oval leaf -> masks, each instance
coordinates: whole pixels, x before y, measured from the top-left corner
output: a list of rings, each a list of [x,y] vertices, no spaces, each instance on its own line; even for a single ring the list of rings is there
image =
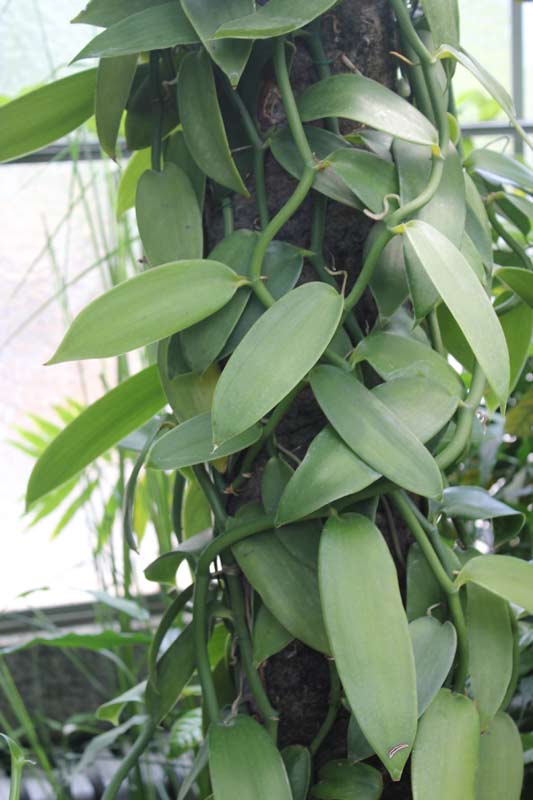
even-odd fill
[[[400,486],[427,497],[439,497],[442,492],[442,477],[436,463],[421,442],[401,420],[380,400],[351,375],[335,367],[323,366],[314,369],[310,378],[312,388],[319,404],[332,425],[350,448],[374,469]]]
[[[413,753],[412,766],[412,778],[413,800],[450,800],[457,797],[463,800],[475,800],[480,732],[478,715],[474,705],[465,695],[452,694],[448,689],[442,689],[421,719]]]
[[[312,787],[311,796],[320,800],[366,800],[379,800],[383,791],[383,778],[379,771],[367,764],[354,764],[349,760],[338,760],[327,763],[319,772],[319,782]]]
[[[526,303],[533,308],[533,273],[525,269],[510,267],[504,267],[496,271],[496,277],[504,283],[522,299]]]
[[[124,353],[159,340],[188,327],[215,312],[229,301],[239,286],[246,282],[225,265],[213,261],[190,260],[171,263],[147,271],[118,285],[89,304],[74,320],[49,364],[73,360],[108,357]]]
[[[25,155],[48,145],[54,142],[77,128],[94,114],[97,69],[91,69],[77,73],[24,94],[18,98],[0,106],[0,162],[8,161]]]
[[[71,22],[77,24],[81,23],[101,27],[108,27],[126,17],[144,10],[149,7],[164,4],[167,0],[89,0],[86,6]]]
[[[488,381],[501,403],[505,405],[509,390],[510,376],[509,355],[503,331],[491,303],[482,286],[462,254],[445,236],[428,224],[420,220],[408,224],[405,229],[405,235],[424,269],[458,324],[471,347]]]
[[[459,587],[471,582],[475,583],[513,603],[533,614],[533,565],[515,557],[495,555],[487,555],[473,558],[464,565],[454,583]]]
[[[147,711],[154,721],[159,722],[167,716],[174,706],[183,690],[190,679],[195,668],[195,656],[193,626],[191,622],[174,641],[157,662],[153,683],[150,679],[146,687],[145,702]]]
[[[263,39],[279,36],[301,28],[318,17],[336,4],[337,0],[291,0],[289,8],[285,0],[269,0],[265,6],[259,8],[253,13],[232,20],[222,25],[218,31],[215,38],[247,39]]]
[[[286,630],[265,605],[261,605],[256,617],[253,630],[253,658],[254,664],[258,667],[269,658],[284,649],[293,639],[292,634]]]
[[[209,768],[214,794],[218,800],[264,800],[292,800],[291,790],[286,770],[281,756],[266,731],[251,717],[240,715],[225,722],[212,725],[209,730]]]
[[[125,381],[87,408],[52,441],[35,464],[27,488],[26,501],[28,508],[38,499],[67,481],[100,456],[150,419],[165,405],[166,399],[159,380],[157,368],[153,365]]]
[[[358,74],[339,74],[325,79],[305,90],[299,99],[298,105],[301,117],[304,122],[331,117],[341,117],[356,121],[390,134],[395,137],[418,143],[432,146],[437,144],[437,132],[431,124],[418,110],[387,88],[373,80]]]
[[[398,181],[396,171],[392,163],[369,152],[360,149],[346,148],[332,153],[328,160],[331,164],[334,173],[339,176],[342,180],[362,203],[374,213],[381,213],[384,208],[384,202],[386,196],[398,193]]]
[[[455,46],[459,46],[460,40],[460,29],[458,0],[422,0],[422,7],[432,35],[435,46],[439,46],[446,43]]]
[[[316,363],[332,339],[341,317],[343,305],[342,297],[334,288],[314,281],[291,291],[264,313],[238,346],[225,368],[216,389],[213,406],[213,425],[215,442],[219,444],[247,429],[265,415],[295,387]],[[258,385],[262,387],[261,393],[257,391]]]
[[[418,717],[422,715],[438,693],[447,677],[453,664],[457,645],[457,636],[454,626],[449,622],[442,624],[436,619],[427,615],[413,621],[409,625],[409,631],[412,641],[416,670],[418,709]]]
[[[285,748],[281,753],[288,776],[291,788],[293,800],[307,800],[311,778],[312,764],[311,754],[307,748],[299,745],[293,745]]]
[[[196,53],[190,53],[184,59],[181,65],[178,81],[178,101],[181,121],[186,142],[192,156],[202,171],[209,177],[218,183],[245,196],[248,194],[231,154],[218,101],[213,73],[209,55],[203,50]]]
[[[129,95],[136,69],[137,61],[137,54],[133,55],[101,60],[98,69],[96,83],[95,114],[97,131],[100,144],[104,152],[112,159],[116,159],[116,143],[122,117]]]
[[[126,167],[122,173],[117,192],[117,205],[116,214],[118,219],[129,209],[135,205],[136,192],[138,182],[142,174],[151,167],[151,148],[145,148],[134,153],[128,161]]]
[[[465,166],[476,171],[493,183],[511,184],[528,192],[533,193],[533,171],[526,165],[515,159],[486,148],[471,151],[465,161]]]
[[[148,170],[141,176],[137,186],[136,197],[136,213],[137,223],[144,251],[151,266],[157,266],[179,260],[203,258],[203,230],[202,217],[196,194],[186,173],[173,163],[166,163],[162,172]]]
[[[495,534],[498,541],[514,538],[520,531],[524,525],[525,519],[522,513],[500,501],[480,487],[463,485],[465,486],[449,487],[444,490],[443,501],[437,507],[437,511],[452,517],[459,517],[471,520],[494,519]]]
[[[515,723],[507,714],[499,712],[481,738],[477,782],[476,800],[520,800],[524,774],[524,755],[520,735]]]
[[[416,731],[417,708],[414,657],[395,567],[388,548],[380,532],[368,518],[354,514],[331,519],[326,524],[320,541],[319,574],[321,599],[327,631],[341,680],[351,707],[365,736],[394,780],[399,780],[413,744]]]

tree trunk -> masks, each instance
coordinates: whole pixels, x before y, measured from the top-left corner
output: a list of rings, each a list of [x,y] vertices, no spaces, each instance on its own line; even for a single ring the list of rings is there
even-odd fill
[[[272,705],[280,712],[279,748],[294,744],[309,745],[318,731],[328,710],[329,674],[327,658],[295,640],[283,651],[267,661],[263,669],[263,677]],[[320,20],[322,44],[332,73],[356,70],[394,89],[395,65],[391,51],[395,49],[394,28],[388,0],[346,0]],[[360,270],[363,246],[372,224],[367,216],[331,201],[328,206],[324,253],[329,268],[347,273],[348,288]],[[302,460],[311,441],[326,423],[310,391],[303,390],[278,430],[277,438],[285,448]],[[263,130],[285,123],[284,114],[271,65],[267,64],[263,77],[257,118]],[[294,191],[296,183],[269,154],[266,163],[266,182],[270,215],[274,215]],[[309,248],[312,224],[312,199],[311,195],[277,237],[300,247]],[[318,80],[317,68],[299,36],[291,71],[291,82],[296,93]],[[318,755],[318,764],[330,759],[346,757],[346,738],[349,714],[342,708],[334,726]],[[235,228],[257,229],[253,176],[245,182],[251,194],[250,201],[238,196],[234,199]],[[261,476],[267,455],[257,459],[251,476],[237,497],[230,499],[230,510],[233,514],[242,504],[258,499]],[[207,205],[207,225],[209,250],[223,238],[220,210],[213,201]],[[373,324],[377,312],[368,291],[357,306],[358,323],[365,333]],[[405,783],[397,787],[392,784],[387,787],[384,798],[407,797]],[[399,521],[394,520],[405,554],[407,538]],[[376,522],[388,538],[389,528],[379,510]],[[315,278],[312,267],[305,265],[301,282]],[[345,135],[357,128],[356,124],[343,122],[340,128]],[[402,563],[397,563],[401,585],[404,581]]]

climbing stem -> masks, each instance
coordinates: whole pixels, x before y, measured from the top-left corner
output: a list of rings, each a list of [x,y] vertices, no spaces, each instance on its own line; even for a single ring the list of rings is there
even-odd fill
[[[123,782],[127,777],[129,773],[148,746],[156,729],[157,725],[154,720],[148,720],[143,728],[134,744],[125,757],[119,766],[103,795],[101,800],[114,800],[118,793]]]
[[[473,373],[471,386],[467,400],[461,409],[458,416],[456,429],[451,442],[439,453],[435,457],[436,462],[443,471],[449,468],[461,455],[469,442],[476,412],[483,395],[485,384],[485,375],[477,364]]]
[[[383,251],[395,234],[385,226],[380,232],[373,242],[365,259],[361,270],[350,292],[345,300],[344,307],[344,320],[347,320],[349,314],[361,298],[371,279]]]
[[[332,728],[337,716],[340,706],[342,689],[341,684],[334,661],[332,659],[329,663],[330,686],[330,690],[327,714],[318,732],[309,747],[311,755],[315,756]]]
[[[306,166],[312,166],[314,163],[314,157],[306,137],[290,82],[289,72],[287,66],[285,50],[285,41],[283,37],[279,37],[274,40],[274,65],[277,82],[290,130],[298,151]]]
[[[152,93],[153,113],[152,129],[151,158],[152,169],[156,171],[161,172],[162,143],[163,107],[163,100],[161,88],[160,69],[160,50],[150,51],[150,77]]]
[[[412,49],[423,64],[430,64],[434,62],[434,58],[419,37],[414,26],[409,12],[403,0],[389,0],[394,11],[402,36]]]

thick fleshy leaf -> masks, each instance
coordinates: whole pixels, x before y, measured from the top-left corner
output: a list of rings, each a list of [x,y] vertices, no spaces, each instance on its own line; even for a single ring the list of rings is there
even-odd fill
[[[442,492],[442,476],[433,458],[412,431],[376,396],[351,375],[335,367],[322,366],[315,369],[310,376],[311,386],[319,404],[332,425],[350,448],[371,467],[400,486],[423,496],[438,497]]]
[[[426,443],[441,431],[454,414],[458,406],[458,396],[449,394],[441,385],[422,377],[415,376],[411,377],[401,377],[379,385],[372,390],[372,394],[389,408],[396,416],[422,443]]]
[[[218,800],[264,800],[293,800],[286,770],[281,756],[265,729],[251,717],[239,715],[224,722],[210,725],[208,737],[209,741],[209,768],[214,794]]]
[[[456,798],[463,800],[475,800],[480,734],[479,718],[473,702],[464,695],[452,694],[448,689],[442,689],[421,719],[413,753],[411,773],[412,777],[413,800],[450,800]]]
[[[163,4],[169,0],[89,0],[86,6],[72,21],[72,23],[81,23],[101,27],[107,27],[131,15],[145,10],[150,7]]]
[[[273,155],[285,170],[294,177],[300,179],[304,170],[304,162],[291,134],[290,127],[282,129],[272,137],[271,146]],[[317,171],[312,188],[337,202],[359,209],[361,205],[356,199],[352,191],[346,184],[335,172],[332,166],[325,166],[325,168]],[[345,139],[327,130],[308,125],[304,127],[306,138],[316,159],[328,163],[330,155],[340,149],[352,151]]]
[[[195,44],[199,39],[178,2],[167,2],[167,3],[153,6],[128,16],[113,24],[94,38],[77,54],[74,61],[93,57],[106,58],[126,55],[188,44]]]
[[[522,789],[524,773],[524,756],[520,734],[515,723],[509,715],[500,712],[495,717],[486,731],[481,737],[477,778],[476,800],[519,800],[522,795]]]
[[[336,4],[337,0],[292,0],[289,6],[285,0],[269,0],[265,6],[259,8],[254,12],[232,20],[223,24],[217,32],[216,38],[244,39],[267,39],[285,34],[300,29],[318,17]]]
[[[185,560],[193,560],[199,557],[202,552],[213,539],[213,532],[210,530],[205,530],[199,533],[183,542],[174,550],[164,554],[151,563],[144,571],[145,576],[148,580],[164,584],[175,584],[176,573],[181,563]]]
[[[183,539],[187,541],[204,532],[212,528],[212,512],[206,496],[196,479],[191,479],[186,482],[182,500],[180,522],[182,530]]]
[[[533,434],[533,389],[529,389],[521,397],[516,405],[510,409],[505,421],[505,431],[514,436],[526,439]]]
[[[342,297],[335,289],[322,283],[315,282],[304,285],[290,292],[266,311],[241,342],[227,364],[217,385],[213,405],[213,427],[215,443],[220,444],[245,430],[262,418],[295,387],[316,363],[331,341],[341,317],[343,305]],[[262,387],[261,393],[256,390],[258,386]]]
[[[297,552],[293,553],[283,543],[282,538],[290,544],[292,535],[300,531],[316,545],[320,528],[306,524],[295,526],[288,526],[275,532],[271,531],[251,537],[234,546],[233,551],[237,560],[247,579],[261,597],[265,605],[279,621],[293,636],[319,652],[329,653],[329,644],[322,618],[316,569],[316,561],[313,565],[299,557]],[[272,574],[276,574],[276,582],[272,581]]]
[[[448,44],[458,47],[460,43],[460,24],[458,0],[422,0],[422,5],[426,19],[428,23],[435,46],[438,47],[443,44]]]
[[[467,588],[467,623],[469,654],[469,664],[473,696],[479,712],[482,730],[484,730],[500,708],[506,696],[513,669],[513,634],[511,626],[510,610],[507,602],[491,592],[473,583],[468,583]]]
[[[155,367],[150,367],[128,379],[86,409],[53,440],[35,464],[27,488],[26,504],[29,508],[38,499],[67,481],[100,456],[150,419],[165,405],[166,399]]]
[[[151,167],[151,152],[150,147],[134,152],[128,161],[126,167],[122,173],[117,192],[117,203],[116,214],[118,220],[128,210],[134,206],[138,182],[142,174]]]
[[[214,451],[212,440],[211,413],[206,413],[187,420],[159,438],[152,447],[148,459],[148,467],[159,469],[174,470],[203,463],[207,463],[246,449],[256,442],[261,436],[261,426],[256,425],[236,437],[225,442],[221,447]]]
[[[423,376],[443,386],[450,394],[460,396],[464,395],[464,387],[458,375],[444,358],[429,347],[414,339],[392,333],[378,331],[365,338],[357,347],[351,359],[352,364],[365,359],[383,379],[388,381],[400,377]]]
[[[247,282],[226,266],[218,262],[206,260],[183,260],[153,268],[118,285],[90,303],[74,320],[49,364],[67,361],[114,356],[162,339],[188,327],[215,312],[231,299],[238,288]]]
[[[460,327],[471,347],[488,381],[501,403],[505,405],[509,390],[510,376],[509,355],[503,331],[489,299],[480,283],[462,254],[449,240],[432,226],[422,221],[418,220],[407,225],[405,229],[405,235],[427,274]]]
[[[437,144],[437,132],[428,120],[416,109],[405,100],[375,81],[361,75],[351,73],[331,76],[306,89],[300,97],[298,105],[301,117],[304,122],[331,117],[341,117],[365,124],[396,137],[417,143],[432,146]]]
[[[267,513],[276,513],[279,505],[280,499],[294,471],[285,460],[277,456],[272,456],[267,462],[264,468],[261,480],[261,498],[263,507]]]
[[[311,778],[312,768],[312,761],[310,752],[307,748],[300,745],[292,745],[283,749],[281,753],[284,762],[292,792],[292,800],[307,800]]]
[[[407,562],[407,594],[406,609],[409,623],[430,613],[439,620],[444,620],[446,616],[447,599],[435,577],[433,572],[417,543],[413,543],[409,550]]]
[[[136,219],[144,251],[151,266],[157,266],[179,260],[192,259],[201,259],[203,254],[203,231],[202,216],[195,191],[186,173],[173,163],[166,163],[163,171],[148,170],[142,175],[137,185],[136,198]]]
[[[472,582],[533,613],[533,565],[516,557],[495,555],[486,555],[472,558],[464,565],[454,583],[459,587]]]
[[[451,517],[458,517],[471,520],[489,519],[494,520],[495,534],[498,541],[513,539],[521,530],[525,521],[524,515],[519,511],[498,500],[481,487],[463,485],[465,486],[448,487],[444,491],[443,501],[436,508],[437,513],[441,512]]]
[[[374,749],[367,741],[357,721],[356,717],[352,714],[349,722],[347,740],[347,747],[348,757],[355,763],[365,760],[374,754]]]
[[[522,268],[509,267],[505,267],[497,270],[495,274],[497,278],[505,284],[512,290],[527,304],[533,308],[533,272]]]
[[[101,60],[98,69],[96,82],[95,113],[97,132],[101,147],[110,158],[116,159],[116,144],[122,117],[129,95],[136,69],[137,61],[137,54]]]
[[[206,179],[205,175],[196,164],[191,155],[186,143],[184,135],[182,130],[176,130],[164,141],[164,159],[165,163],[171,162],[182,169],[189,179],[194,189],[200,209],[203,210],[205,198]]]
[[[195,667],[195,657],[193,627],[191,622],[178,636],[157,662],[154,679],[148,681],[145,698],[146,707],[147,711],[154,721],[159,722],[166,717],[178,700],[180,695],[191,677]]]
[[[465,232],[472,241],[475,247],[481,256],[486,268],[490,273],[492,270],[493,259],[492,246],[492,232],[484,204],[476,186],[470,175],[464,171],[465,190],[465,194],[467,205],[467,210],[465,224]]]
[[[69,76],[27,93],[0,106],[0,161],[5,162],[25,155],[48,145],[54,142],[77,128],[94,114],[97,69],[89,69]]]
[[[179,335],[175,335],[159,342],[158,349],[158,363],[162,385],[170,405],[179,423],[211,410],[213,396],[216,385],[220,376],[220,371],[217,365],[212,365],[203,374],[199,375],[190,372],[182,354]]]
[[[407,298],[409,291],[406,275],[403,251],[403,244],[400,237],[394,237],[386,246],[381,253],[375,268],[369,285],[377,305],[380,317],[383,323],[387,322],[404,302]],[[371,230],[365,244],[365,255],[367,254],[371,245],[384,226],[378,223]]]
[[[448,44],[443,44],[435,55],[440,59],[452,58],[458,62],[470,72],[496,101],[508,117],[511,123],[516,130],[529,147],[533,149],[533,146],[529,138],[518,122],[516,109],[513,101],[510,95],[498,81],[469,53],[462,48],[453,47]]]
[[[359,149],[347,148],[333,152],[329,159],[332,165],[333,170],[344,182],[361,202],[374,213],[381,213],[384,209],[384,201],[386,196],[398,193],[398,181],[396,171],[392,163],[369,152]]]
[[[329,762],[322,767],[319,773],[319,782],[314,785],[311,790],[311,797],[320,800],[374,800],[379,800],[383,791],[383,778],[379,771],[367,764],[353,764],[350,759]]]
[[[528,192],[533,192],[533,171],[526,165],[515,159],[495,151],[485,148],[471,151],[465,161],[465,166],[478,172],[492,182],[514,185]]]
[[[451,241],[456,247],[460,247],[463,237],[466,213],[465,188],[461,160],[455,149],[451,144],[444,163],[442,178],[437,190],[429,202],[422,207],[415,217],[433,226]],[[399,174],[401,199],[403,204],[410,202],[423,191],[430,177],[433,162],[430,149],[399,141],[394,144],[393,150]],[[423,319],[439,300],[439,293],[417,257],[407,243],[404,249],[406,272],[416,318]]]
[[[261,605],[255,620],[253,630],[253,658],[255,666],[259,666],[267,659],[284,649],[293,639],[292,634],[286,630],[265,605]]]
[[[409,627],[413,648],[416,670],[418,709],[418,717],[422,715],[440,690],[453,664],[457,645],[457,636],[454,626],[449,622],[442,624],[436,619],[427,615],[411,622]]]
[[[398,583],[397,573],[389,550],[380,532],[368,518],[356,513],[338,518],[333,517],[325,524],[320,543],[319,568],[320,593],[326,627],[339,674],[350,705],[365,736],[394,780],[399,780],[415,739],[417,711],[415,666],[411,641]]]
[[[181,345],[186,361],[194,372],[202,373],[216,360],[242,315],[250,298],[250,289],[244,287],[219,311],[181,334]],[[240,275],[247,275],[254,249],[257,243],[258,235],[247,230],[239,230],[232,233],[220,242],[208,257],[227,265]]]
[[[231,154],[218,101],[213,72],[209,56],[206,51],[202,50],[197,53],[190,53],[184,59],[181,65],[178,81],[178,99],[180,118],[187,145],[196,163],[205,174],[218,183],[245,196],[248,194]]]
[[[254,11],[255,5],[254,0],[227,0],[223,3],[211,0],[181,0],[182,7],[188,18],[214,62],[220,67],[230,80],[232,86],[236,87],[250,55],[252,44],[248,42],[222,41],[214,39],[214,35],[219,28],[231,20],[244,16]]]
[[[95,714],[96,718],[112,723],[114,725],[118,725],[123,711],[128,705],[133,703],[140,704],[144,702],[144,697],[146,686],[146,681],[142,681],[118,696],[111,699],[98,707]]]

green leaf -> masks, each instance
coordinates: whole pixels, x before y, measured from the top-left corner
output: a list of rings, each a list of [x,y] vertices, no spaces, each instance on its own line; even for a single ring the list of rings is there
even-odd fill
[[[412,431],[380,400],[351,375],[335,367],[321,366],[311,372],[310,382],[316,398],[329,421],[350,448],[371,467],[400,486],[426,497],[439,497],[442,492],[442,476],[433,458]]]
[[[135,715],[119,726],[107,730],[91,739],[85,747],[83,754],[76,766],[76,772],[85,773],[103,751],[115,746],[119,738],[129,731],[132,727],[136,727],[142,725],[147,722],[147,717],[143,715]]]
[[[87,484],[80,494],[70,503],[62,515],[59,521],[56,525],[51,535],[51,540],[56,539],[74,517],[79,510],[88,503],[92,495],[100,481],[96,480]]]
[[[347,749],[349,758],[355,763],[365,760],[374,754],[374,749],[367,741],[360,727],[354,714],[351,714],[348,728],[347,741]]]
[[[406,609],[409,622],[413,621],[430,613],[438,619],[444,619],[447,603],[446,598],[418,544],[414,543],[409,550],[407,562],[407,596]]]
[[[381,213],[384,208],[384,202],[386,196],[398,193],[398,181],[396,171],[392,163],[369,152],[358,149],[340,149],[333,153],[327,160],[331,162],[333,171],[339,176],[361,202],[374,213]]]
[[[341,117],[365,124],[396,137],[417,143],[432,146],[437,144],[437,132],[428,120],[417,110],[403,99],[379,83],[363,76],[350,73],[331,76],[306,89],[300,97],[298,105],[301,118],[305,122],[331,117]]]
[[[93,38],[76,56],[73,61],[94,57],[105,58],[120,56],[184,45],[198,43],[198,37],[178,3],[168,2],[150,7],[121,19]]]
[[[487,555],[471,558],[463,567],[455,580],[456,587],[460,587],[468,583],[472,582],[527,610],[529,613],[533,613],[533,565],[515,557],[496,555]]]
[[[507,602],[491,592],[470,582],[467,586],[467,623],[470,673],[472,686],[472,693],[479,712],[482,730],[486,729],[488,723],[492,720],[504,701],[511,678],[513,667],[513,634],[511,626],[510,610]]]
[[[54,142],[77,128],[94,114],[97,69],[91,69],[77,73],[34,90],[0,106],[0,162],[9,161],[37,150]]]
[[[211,530],[205,530],[189,538],[183,542],[173,551],[166,553],[159,557],[154,561],[144,570],[144,574],[147,580],[162,583],[175,584],[176,573],[181,563],[185,560],[198,558],[207,545],[212,541],[213,533]]]
[[[194,160],[203,172],[213,180],[225,187],[248,197],[249,195],[232,157],[219,105],[210,57],[205,50],[186,55],[181,65],[178,81],[178,101],[181,121],[186,142]]]
[[[41,497],[66,482],[130,433],[145,423],[165,405],[165,398],[159,379],[156,367],[149,367],[136,375],[128,379],[87,408],[64,429],[50,444],[36,463],[28,483],[26,502],[28,508]]]
[[[437,190],[431,199],[414,217],[431,225],[459,248],[463,239],[466,214],[465,189],[461,160],[456,150],[451,144],[443,166],[443,174]],[[400,194],[404,205],[420,195],[426,186],[432,170],[432,158],[430,149],[404,142],[396,142],[393,149],[399,173],[400,183]],[[424,318],[439,300],[439,293],[416,255],[406,242],[404,251],[407,279],[417,320]]]
[[[178,758],[187,752],[196,750],[202,742],[203,737],[202,732],[202,712],[201,708],[193,708],[181,714],[173,725],[170,731],[169,742],[169,757],[173,759]]]
[[[481,737],[477,781],[476,800],[521,800],[524,773],[524,757],[520,735],[515,723],[507,714],[499,712]]]
[[[161,722],[173,708],[191,677],[195,667],[195,656],[193,636],[193,627],[191,622],[164,653],[157,663],[154,681],[149,681],[146,688],[145,702],[147,711],[154,721]]]
[[[209,729],[209,768],[213,789],[217,800],[258,800],[292,800],[291,790],[284,764],[280,754],[265,729],[251,717],[240,715],[223,722],[212,724]]]
[[[242,432],[262,418],[295,387],[316,363],[331,341],[341,317],[343,305],[342,297],[335,289],[322,283],[312,282],[291,291],[266,311],[240,343],[227,364],[217,385],[213,403],[213,429],[215,442],[219,444]],[[263,391],[256,391],[259,385]]]
[[[457,636],[454,626],[448,621],[443,624],[433,617],[427,615],[418,619],[413,620],[409,625],[409,632],[411,637],[414,655],[416,671],[418,707],[418,717],[422,715],[434,699],[447,677],[453,664],[457,645]]]
[[[290,544],[295,533],[302,531],[304,537],[311,538],[316,544],[319,529],[306,523],[260,534],[243,541],[233,547],[234,554],[247,579],[261,597],[265,605],[277,619],[293,636],[319,652],[329,653],[329,644],[323,624],[320,604],[316,563],[311,565],[296,554],[291,553],[280,537]],[[276,574],[276,582],[272,581],[272,574]]]
[[[467,209],[465,225],[465,231],[481,256],[484,264],[490,273],[492,270],[493,257],[492,252],[492,233],[486,210],[481,197],[474,182],[468,173],[464,171],[465,193],[467,204]]]
[[[451,517],[458,517],[471,520],[490,519],[495,521],[495,535],[499,541],[512,539],[518,535],[524,524],[525,520],[524,515],[519,511],[498,500],[480,487],[463,485],[465,486],[449,487],[444,490],[443,500],[436,508],[436,513],[443,513]]]
[[[340,677],[350,705],[365,736],[394,780],[399,780],[415,739],[417,711],[415,665],[407,621],[402,603],[396,570],[389,550],[380,532],[367,517],[352,514],[341,517],[333,517],[325,524],[320,543],[319,566],[320,593],[326,627]]]
[[[350,360],[354,364],[366,360],[384,380],[389,381],[400,377],[423,376],[440,385],[452,395],[461,397],[464,393],[464,387],[458,375],[446,360],[431,348],[414,339],[393,333],[378,331],[365,338],[357,347]]]
[[[458,0],[422,0],[422,5],[426,19],[428,23],[435,46],[438,47],[443,44],[449,44],[459,48],[460,42],[460,24]]]
[[[74,320],[55,354],[47,364],[52,364],[67,361],[114,356],[157,341],[186,328],[215,312],[229,301],[237,289],[247,282],[226,266],[218,262],[206,260],[182,260],[154,268],[123,282],[91,302]]]
[[[196,164],[192,157],[185,141],[185,138],[182,130],[176,130],[165,139],[164,158],[165,163],[172,163],[179,167],[187,176],[194,189],[200,209],[203,211],[205,198],[206,178],[204,174]]]
[[[96,712],[97,719],[104,720],[118,726],[121,715],[126,706],[132,703],[143,703],[146,686],[146,681],[143,681],[116,697],[99,706]]]
[[[187,540],[191,539],[207,530],[212,529],[212,517],[211,508],[203,491],[196,480],[192,479],[187,481],[183,496],[181,510],[181,525],[183,538]]]
[[[137,186],[136,197],[136,215],[138,228],[145,254],[151,266],[157,266],[179,260],[203,258],[203,229],[202,216],[195,191],[186,173],[173,163],[166,163],[162,172],[148,170],[141,176]]]
[[[158,349],[158,363],[162,384],[168,400],[179,423],[205,412],[210,411],[215,387],[220,375],[220,371],[217,365],[213,365],[200,375],[189,372],[181,351],[180,336],[173,336],[159,342]]]
[[[9,791],[9,800],[19,800],[21,789],[23,767],[27,764],[32,764],[33,762],[28,761],[25,756],[24,752],[15,740],[3,733],[0,733],[0,738],[6,743],[10,753],[11,765],[11,776]]]
[[[471,151],[465,161],[465,166],[476,171],[493,183],[501,183],[514,185],[528,192],[533,192],[533,171],[526,165],[516,159],[486,148]]]
[[[452,694],[447,688],[441,690],[420,721],[412,759],[412,778],[413,800],[450,800],[457,797],[463,800],[475,800],[480,735],[479,718],[474,704],[464,695]]]
[[[158,439],[153,446],[148,457],[148,466],[157,469],[173,470],[213,461],[244,450],[259,440],[262,431],[261,426],[256,425],[239,435],[227,441],[215,451],[213,447],[212,438],[211,413],[206,413],[194,417],[182,423]]]
[[[253,630],[253,658],[254,664],[258,667],[265,661],[285,648],[293,639],[292,634],[288,632],[269,610],[266,605],[261,605],[256,617]]]
[[[503,331],[490,301],[478,279],[461,253],[447,238],[433,227],[419,220],[406,225],[405,235],[427,274],[460,327],[471,347],[488,381],[502,405],[505,405],[509,390],[510,376],[509,355]]]
[[[312,762],[311,755],[308,749],[300,745],[293,745],[284,748],[281,752],[282,758],[287,772],[292,794],[292,800],[307,800],[311,778]]]
[[[533,389],[530,389],[521,397],[516,406],[510,409],[507,415],[505,427],[505,431],[510,434],[522,438],[527,438],[533,435]]]
[[[496,101],[509,118],[510,122],[527,145],[531,148],[533,147],[527,135],[520,125],[517,118],[517,113],[512,98],[504,88],[472,55],[468,53],[462,48],[453,47],[447,44],[443,44],[436,53],[436,57],[440,59],[453,58],[470,72]]]
[[[182,7],[189,20],[212,59],[226,74],[234,88],[237,86],[250,55],[252,46],[252,42],[219,41],[214,36],[217,30],[227,22],[246,15],[254,10],[255,5],[254,0],[227,0],[223,3],[210,0],[181,0]]]
[[[375,268],[369,285],[377,305],[380,316],[385,323],[391,317],[404,302],[408,295],[408,290],[403,252],[403,244],[400,237],[394,237],[386,246],[381,253]],[[383,228],[383,224],[376,224],[371,230],[364,247],[365,255],[367,254],[373,242]]]
[[[321,800],[379,800],[383,791],[383,778],[379,771],[367,764],[354,764],[349,760],[337,760],[328,763],[322,767],[319,773],[320,781],[311,788],[311,797]]]
[[[137,66],[137,54],[109,59],[102,59],[98,67],[96,83],[95,110],[96,126],[100,144],[104,152],[112,159],[116,161],[116,144],[123,113],[129,96]]]
[[[312,188],[337,202],[359,209],[361,204],[356,200],[352,191],[341,178],[337,175],[332,166],[326,166],[330,160],[330,155],[340,149],[350,149],[345,139],[327,130],[318,128],[307,124],[304,128],[306,137],[315,158],[320,161],[324,161],[324,168],[316,172]],[[297,146],[293,138],[289,126],[281,129],[272,137],[271,148],[273,156],[289,174],[298,179],[302,177],[305,165]]]
[[[160,5],[168,1],[166,0],[89,0],[86,7],[72,21],[72,23],[82,23],[102,27],[107,27],[127,17],[153,6]]]
[[[185,800],[190,796],[190,792],[193,788],[195,783],[208,765],[208,757],[209,753],[208,744],[208,739],[206,738],[196,754],[189,773],[188,773],[180,787],[177,800]]]
[[[0,648],[1,655],[7,655],[32,648],[36,646],[66,649],[85,649],[93,651],[111,650],[132,645],[146,645],[150,640],[150,635],[142,632],[130,633],[122,633],[111,630],[105,630],[95,634],[59,633],[34,637],[26,641]]]
[[[273,456],[267,462],[264,468],[261,481],[261,497],[264,509],[268,513],[274,513],[277,511],[281,497],[294,471],[283,459],[278,456]]]
[[[285,34],[300,29],[324,13],[338,2],[338,0],[291,0],[290,9],[285,0],[269,0],[266,5],[249,14],[222,24],[216,34],[215,39],[267,39]]]
[[[533,273],[523,268],[505,267],[497,270],[495,274],[498,279],[504,283],[522,299],[526,303],[533,308]]]
[[[117,192],[117,201],[116,214],[118,220],[129,209],[135,205],[135,200],[138,181],[143,173],[150,168],[151,162],[151,149],[147,148],[134,152],[128,161],[126,167],[122,173]]]

